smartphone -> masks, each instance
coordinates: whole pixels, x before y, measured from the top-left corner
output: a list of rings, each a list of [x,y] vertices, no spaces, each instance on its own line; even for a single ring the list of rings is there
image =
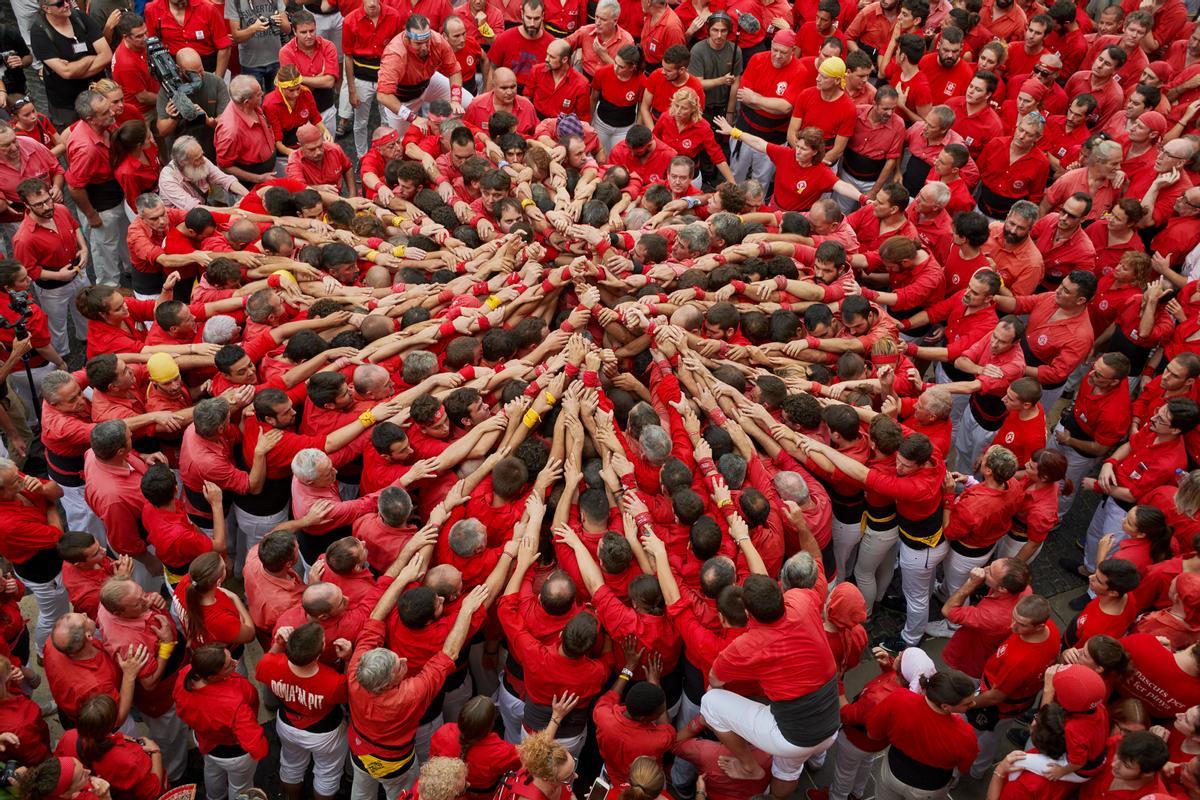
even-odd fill
[[[584,800],[605,800],[611,789],[611,784],[601,777],[597,777],[589,792]]]

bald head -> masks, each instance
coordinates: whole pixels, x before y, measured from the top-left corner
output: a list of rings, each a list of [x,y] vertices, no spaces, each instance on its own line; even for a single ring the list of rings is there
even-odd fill
[[[51,641],[55,648],[69,656],[77,654],[84,649],[89,637],[88,624],[88,618],[82,613],[68,613],[59,618],[54,625],[51,636]]]
[[[425,585],[434,590],[441,598],[449,599],[457,596],[462,591],[462,574],[457,568],[448,564],[441,564],[430,568],[425,579]]]
[[[558,58],[564,58],[569,57],[571,50],[570,46],[562,39],[555,39],[547,48],[547,53]]]
[[[466,33],[466,27],[463,21],[458,16],[451,16],[446,19],[444,26],[444,33],[449,37],[455,37]]]
[[[203,66],[200,55],[194,49],[188,48],[182,48],[176,55],[176,60],[177,64],[182,71],[195,72],[203,72]]]
[[[800,505],[806,504],[810,499],[810,491],[806,481],[800,474],[790,471],[782,471],[777,474],[773,480],[776,489],[781,498],[785,500],[790,500]]]
[[[504,67],[498,67],[493,72],[493,84],[498,86],[506,84],[510,82],[515,83],[517,79],[515,72],[512,69]]]
[[[315,618],[334,616],[344,611],[343,594],[340,588],[334,584],[322,582],[310,585],[303,592],[301,602],[303,608],[307,614]]]

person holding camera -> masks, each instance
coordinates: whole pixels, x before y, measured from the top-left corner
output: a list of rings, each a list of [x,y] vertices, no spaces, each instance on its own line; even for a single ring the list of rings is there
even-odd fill
[[[151,74],[148,61],[147,44],[147,26],[143,18],[135,12],[124,12],[116,25],[116,34],[120,41],[115,50],[112,74],[114,79],[123,87],[125,105],[152,125],[160,84]]]
[[[76,218],[63,203],[55,202],[46,183],[36,177],[20,183],[18,193],[27,211],[14,238],[14,256],[26,269],[34,284],[34,291],[38,304],[49,321],[49,334],[53,350],[64,358],[70,355],[69,320],[73,322],[76,337],[81,340],[86,337],[87,321],[75,307],[74,298],[89,283],[84,273],[89,257],[87,244]]]
[[[164,88],[158,93],[155,125],[158,136],[164,140],[164,145],[170,149],[179,137],[193,136],[199,143],[206,157],[211,161],[216,161],[214,134],[218,119],[230,102],[229,86],[218,75],[205,70],[202,56],[194,49],[186,47],[176,53],[175,59],[181,79],[186,85],[185,92],[192,103],[201,113],[190,119],[184,116],[176,105],[170,92]]]
[[[282,0],[224,0],[225,15],[233,41],[238,44],[239,62],[242,74],[253,76],[265,92],[270,91],[276,73],[279,67],[279,52],[283,43],[283,37],[292,34],[292,28]]]
[[[0,64],[3,68],[2,86],[0,86],[0,107],[6,107],[26,94],[26,76],[23,70],[32,63],[32,55],[17,29],[8,25],[0,25]]]
[[[223,77],[228,68],[232,41],[221,8],[211,3],[198,0],[152,0],[145,5],[144,14],[149,35],[158,38],[172,56],[178,57],[186,48],[195,51],[203,63],[202,71],[211,72]],[[101,0],[93,0],[93,4]]]

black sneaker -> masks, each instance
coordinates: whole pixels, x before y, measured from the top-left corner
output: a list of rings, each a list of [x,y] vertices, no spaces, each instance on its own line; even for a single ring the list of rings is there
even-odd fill
[[[877,643],[877,645],[893,654],[897,654],[902,652],[910,646],[899,636],[882,637]]]
[[[1023,749],[1028,739],[1029,730],[1026,726],[1014,725],[1006,734],[1008,740],[1011,744],[1019,749]]]
[[[1065,571],[1070,574],[1080,575],[1082,577],[1087,577],[1082,559],[1078,559],[1067,557],[1063,557],[1058,560],[1059,566]]]

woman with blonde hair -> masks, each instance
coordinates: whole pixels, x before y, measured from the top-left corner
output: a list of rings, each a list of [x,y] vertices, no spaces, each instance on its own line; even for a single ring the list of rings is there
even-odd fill
[[[694,89],[684,85],[672,95],[668,113],[661,115],[653,129],[654,136],[675,150],[678,154],[692,159],[699,167],[707,160],[729,183],[736,183],[724,152],[716,141],[712,126],[703,118],[701,101]]]
[[[663,793],[666,782],[666,775],[661,765],[654,759],[648,756],[639,756],[630,765],[628,782],[611,788],[605,800],[668,800],[668,796]],[[697,789],[698,799],[704,790],[698,782]]]
[[[433,757],[421,765],[418,782],[410,790],[402,794],[397,800],[457,800],[464,796],[468,786],[467,779],[468,766],[461,759],[446,757]]]
[[[517,746],[522,765],[521,769],[505,780],[503,786],[514,789],[514,794],[523,797],[537,797],[529,793],[530,788],[536,790],[546,800],[575,800],[571,785],[576,775],[576,760],[566,748],[553,739],[553,731],[549,729],[532,734]]]

